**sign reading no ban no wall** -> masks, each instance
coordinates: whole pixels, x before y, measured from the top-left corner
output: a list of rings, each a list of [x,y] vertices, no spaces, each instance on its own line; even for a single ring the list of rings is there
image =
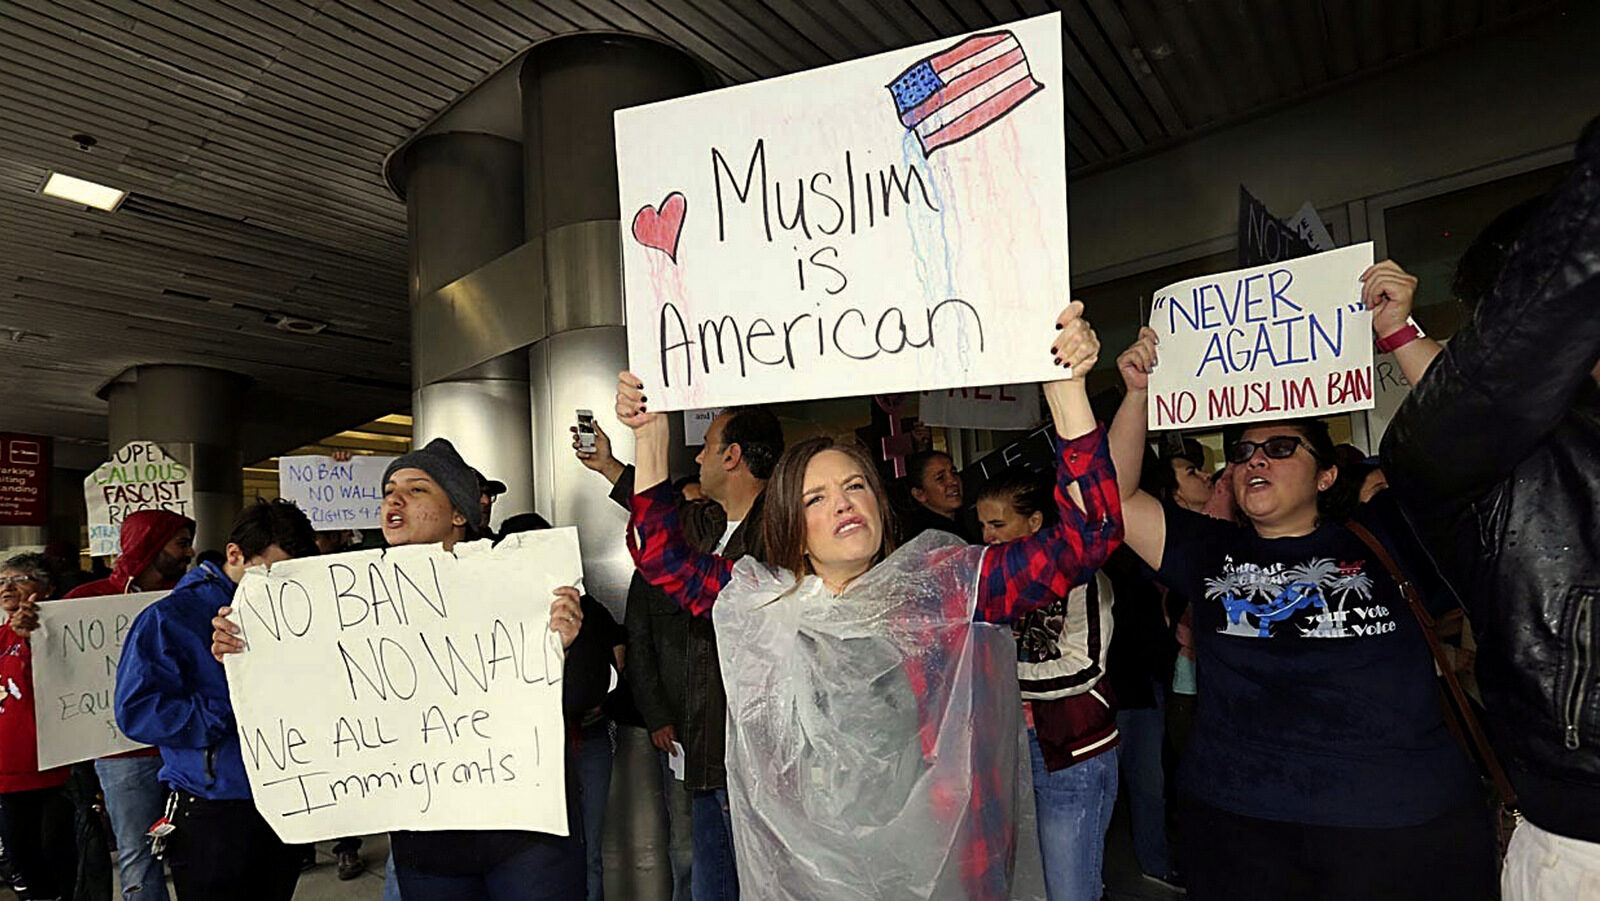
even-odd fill
[[[393,830],[516,829],[567,835],[564,771],[565,730],[561,708],[564,657],[559,637],[548,628],[554,588],[582,583],[576,530],[557,529],[509,536],[493,548],[488,541],[457,545],[449,553],[436,545],[402,547],[299,559],[248,571],[235,594],[232,616],[249,647],[226,658],[228,685],[255,805],[283,841],[300,843]]]

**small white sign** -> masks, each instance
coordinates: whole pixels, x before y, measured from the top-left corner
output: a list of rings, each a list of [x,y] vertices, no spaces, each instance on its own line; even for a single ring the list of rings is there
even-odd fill
[[[249,648],[226,658],[227,680],[255,805],[282,840],[293,844],[393,830],[512,829],[567,835],[564,769],[565,727],[561,708],[564,654],[559,636],[549,630],[549,610],[555,588],[582,583],[577,532],[569,528],[508,536],[497,547],[484,540],[443,550],[437,545],[400,547],[294,560],[247,572],[233,600],[233,616]]]
[[[1069,295],[1064,97],[1061,15],[1055,13],[806,72],[619,111],[615,114],[629,357],[656,411],[1059,379],[1044,336]]]
[[[381,508],[383,497],[382,476],[388,465],[396,458],[391,456],[353,455],[349,461],[340,462],[326,455],[283,456],[279,460],[280,495],[296,504],[307,516],[316,531],[381,529]]]
[[[1373,263],[1373,244],[1366,243],[1328,252],[1180,282],[1159,290],[1152,305],[1151,326],[1160,337],[1159,362],[1150,379],[1149,428],[1204,429],[1232,423],[1323,415],[1373,407],[1373,341],[1369,313],[1362,304],[1360,275]]]
[[[1034,384],[949,389],[940,391],[923,392],[919,401],[919,419],[928,426],[1001,430],[1027,430],[1038,424],[1040,418],[1039,387]]]
[[[153,442],[135,441],[124,446],[86,478],[84,483],[88,522],[90,553],[93,557],[120,554],[120,524],[129,514],[144,510],[164,510],[194,518],[192,477],[188,468]]]
[[[685,444],[690,447],[703,446],[705,442],[705,437],[711,424],[720,413],[720,408],[684,410],[683,414],[684,418]]]
[[[39,604],[40,625],[31,638],[39,767],[47,769],[146,747],[126,737],[115,724],[114,703],[117,670],[124,640],[137,614],[167,595],[166,591],[133,593],[50,601]]]

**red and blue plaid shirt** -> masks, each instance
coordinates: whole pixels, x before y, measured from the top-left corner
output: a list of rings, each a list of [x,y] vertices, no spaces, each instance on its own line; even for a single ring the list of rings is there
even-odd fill
[[[973,620],[994,623],[1007,622],[1066,595],[1071,588],[1089,579],[1122,541],[1123,529],[1120,500],[1104,427],[1061,444],[1055,498],[1059,516],[1057,524],[1034,535],[992,547],[983,555]],[[627,542],[640,573],[694,615],[707,615],[731,577],[735,561],[693,549],[682,537],[677,514],[678,494],[667,481],[634,495]],[[974,742],[974,785],[945,787],[944,798],[947,816],[970,818],[972,842],[962,850],[961,868],[973,899],[1005,899],[1010,885],[1016,826],[1006,814],[1014,808],[1005,791],[1016,770],[976,759],[998,754],[998,744],[988,741]],[[906,669],[912,690],[920,700],[930,695],[929,684],[943,681],[945,654],[928,654]],[[940,711],[923,709],[921,713],[923,753],[931,756]],[[948,598],[951,614],[965,617],[969,597]],[[1067,489],[1077,483],[1084,509],[1072,502]],[[1016,665],[1010,659],[987,662],[997,669]],[[962,553],[963,548],[943,548],[942,553]]]

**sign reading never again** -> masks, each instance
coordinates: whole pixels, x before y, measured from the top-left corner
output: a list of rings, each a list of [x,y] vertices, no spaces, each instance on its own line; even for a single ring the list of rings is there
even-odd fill
[[[575,529],[510,535],[494,548],[487,541],[456,545],[451,552],[433,544],[298,559],[247,572],[234,598],[232,618],[241,628],[248,650],[226,657],[228,685],[255,805],[284,842],[299,843],[393,830],[518,829],[565,835],[564,724],[561,708],[563,657],[559,636],[549,631],[549,606],[556,587],[581,584],[581,566]]]
[[[620,111],[615,115],[630,366],[645,383],[651,408],[664,411],[813,398],[1042,381],[1059,377],[1044,339],[1069,294],[1061,26],[1058,13],[798,74]]]
[[[1360,300],[1360,275],[1374,262],[1372,244],[1366,243],[1297,259],[1188,280],[1159,290],[1152,305],[1151,326],[1159,336],[1159,364],[1150,376],[1148,424],[1151,429],[1215,427],[1230,423],[1321,415],[1370,408],[1373,404],[1371,316]]]
[[[143,510],[163,510],[194,518],[193,488],[190,470],[153,442],[134,441],[119,449],[108,462],[96,469],[84,482],[91,556],[114,555],[120,553],[119,535],[122,522],[129,514]]]
[[[40,625],[31,637],[38,761],[41,770],[134,750],[145,746],[126,737],[116,725],[114,711],[116,676],[124,640],[136,616],[168,592],[137,592],[126,594],[49,601],[39,607]]]

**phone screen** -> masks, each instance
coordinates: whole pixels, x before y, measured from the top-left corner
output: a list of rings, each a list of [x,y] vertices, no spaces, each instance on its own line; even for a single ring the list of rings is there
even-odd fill
[[[596,450],[595,440],[594,419],[592,411],[580,408],[577,412],[577,431],[580,450],[584,452],[592,452]]]

